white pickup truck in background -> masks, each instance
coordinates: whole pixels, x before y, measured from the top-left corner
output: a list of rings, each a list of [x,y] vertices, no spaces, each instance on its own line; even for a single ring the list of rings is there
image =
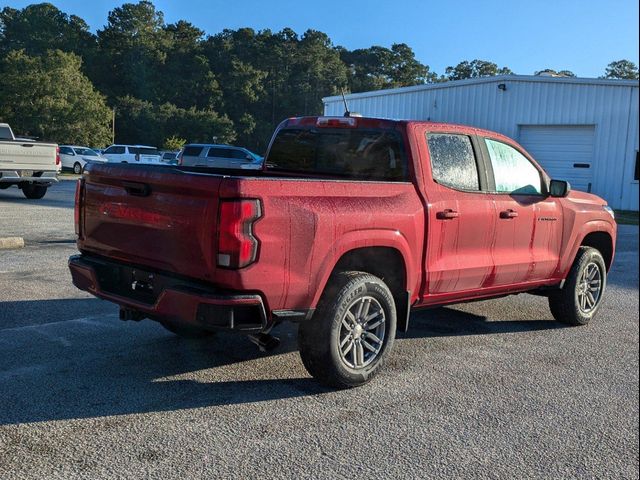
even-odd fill
[[[48,187],[53,183],[57,182],[57,174],[61,168],[58,144],[38,142],[27,139],[16,138],[8,124],[0,122],[0,189],[6,189],[15,184],[28,199],[40,199],[45,195]]]

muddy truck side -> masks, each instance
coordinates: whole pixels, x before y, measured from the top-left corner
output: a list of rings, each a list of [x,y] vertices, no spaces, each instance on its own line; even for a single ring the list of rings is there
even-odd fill
[[[222,331],[245,333],[265,350],[278,344],[270,329],[284,320],[298,323],[300,355],[307,370],[322,383],[337,387],[359,386],[373,377],[391,351],[397,330],[407,331],[411,309],[527,292],[548,296],[552,313],[560,321],[575,325],[588,323],[600,306],[614,252],[616,229],[611,209],[598,196],[572,191],[566,182],[550,179],[533,159],[514,141],[493,132],[446,124],[347,117],[303,117],[284,120],[273,134],[262,171],[229,171],[200,168],[123,165],[90,165],[77,185],[75,219],[79,253],[68,260],[75,286],[119,305],[122,320],[154,319],[178,335],[203,336]]]

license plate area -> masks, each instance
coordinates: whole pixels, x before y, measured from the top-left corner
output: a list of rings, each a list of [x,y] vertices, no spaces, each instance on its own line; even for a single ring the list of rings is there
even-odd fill
[[[151,305],[155,303],[164,286],[162,280],[157,278],[155,273],[127,266],[101,264],[97,266],[98,280],[101,287],[104,291]]]
[[[23,178],[29,177],[33,177],[34,170],[22,170],[20,171],[19,172],[19,176]]]

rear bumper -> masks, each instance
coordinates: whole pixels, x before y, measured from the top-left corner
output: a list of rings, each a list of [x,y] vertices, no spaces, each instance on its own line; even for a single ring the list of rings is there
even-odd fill
[[[58,182],[57,175],[57,171],[43,171],[41,175],[37,176],[29,175],[31,176],[20,176],[23,174],[23,170],[0,170],[0,183],[5,183],[16,184],[24,182],[41,183],[50,184]],[[37,172],[37,167],[33,167],[36,169]]]
[[[262,297],[255,294],[232,294],[157,272],[152,272],[116,262],[80,255],[69,257],[69,265],[74,285],[78,288],[88,292],[99,298],[114,302],[126,311],[125,318],[149,318],[162,322],[191,325],[211,330],[226,330],[250,333],[264,331],[268,329],[268,321]],[[136,290],[142,283],[146,291],[140,292]]]

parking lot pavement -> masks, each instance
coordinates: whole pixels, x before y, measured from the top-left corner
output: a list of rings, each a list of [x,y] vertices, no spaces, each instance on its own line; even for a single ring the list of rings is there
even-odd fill
[[[0,191],[1,234],[23,236],[26,244],[22,250],[0,251],[0,478],[258,478],[427,478],[431,477],[542,478],[576,477],[638,478],[638,227],[621,226],[617,255],[604,305],[596,322],[584,328],[566,328],[552,321],[544,298],[525,295],[414,313],[408,335],[400,335],[386,370],[370,384],[350,391],[331,391],[317,386],[304,370],[296,350],[295,327],[284,325],[277,329],[283,346],[273,354],[263,355],[243,337],[226,335],[207,341],[178,339],[151,321],[119,322],[116,307],[74,289],[65,262],[73,252],[73,181],[55,185],[42,201],[28,201],[15,189]]]

